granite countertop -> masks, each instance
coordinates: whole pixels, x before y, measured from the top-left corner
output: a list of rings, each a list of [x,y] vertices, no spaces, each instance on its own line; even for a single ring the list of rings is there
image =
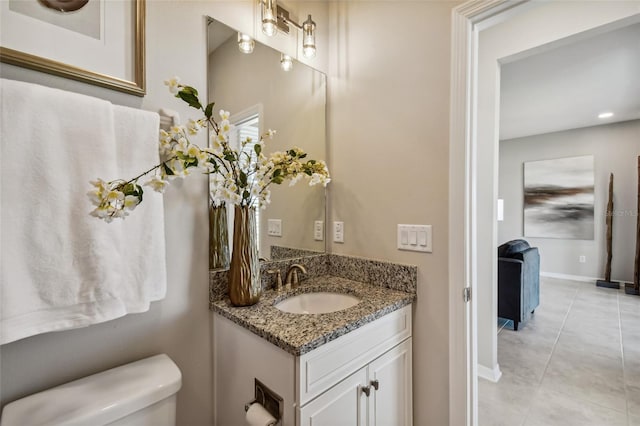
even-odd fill
[[[398,291],[333,276],[312,277],[302,282],[298,288],[287,291],[270,290],[263,293],[259,303],[248,307],[233,307],[228,298],[213,302],[212,307],[214,311],[247,329],[293,355],[302,355],[349,332],[413,302],[416,296],[415,294]],[[302,293],[319,291],[351,294],[360,298],[361,302],[350,308],[337,312],[322,314],[293,314],[280,311],[273,306],[288,297]]]

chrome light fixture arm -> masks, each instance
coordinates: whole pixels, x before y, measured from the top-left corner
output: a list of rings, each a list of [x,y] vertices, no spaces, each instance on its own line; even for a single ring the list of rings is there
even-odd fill
[[[303,32],[302,48],[303,46],[303,55],[308,58],[314,57],[316,52],[316,45],[315,36],[316,24],[313,20],[311,14],[309,14],[307,20],[300,24],[290,19],[288,11],[282,7],[276,4],[276,0],[259,0],[262,11],[262,30],[265,35],[270,36],[274,36],[279,30],[289,35],[289,24]]]

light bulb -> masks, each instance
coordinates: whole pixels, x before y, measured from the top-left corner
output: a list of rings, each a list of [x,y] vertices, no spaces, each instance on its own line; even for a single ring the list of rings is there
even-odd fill
[[[303,55],[308,58],[314,57],[316,53],[315,30],[316,25],[313,21],[311,15],[308,15],[308,19],[304,22],[302,26],[303,30]]]
[[[255,41],[249,36],[240,32],[238,32],[238,46],[239,50],[243,53],[248,54],[252,53],[255,45]]]
[[[277,31],[276,4],[276,0],[263,0],[262,5],[262,30],[264,34],[270,37],[275,35]]]
[[[303,49],[303,55],[307,58],[312,58],[315,56],[316,50],[315,46],[304,46]]]
[[[281,66],[283,70],[287,72],[290,71],[293,67],[293,63],[292,59],[289,55],[283,54],[281,56]]]

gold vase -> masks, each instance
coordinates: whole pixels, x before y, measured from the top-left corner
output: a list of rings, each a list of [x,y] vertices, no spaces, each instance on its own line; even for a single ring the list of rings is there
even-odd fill
[[[215,206],[211,202],[209,209],[209,233],[210,237],[209,252],[209,269],[227,269],[229,266],[229,250],[228,227],[227,212],[226,205]]]
[[[261,287],[259,257],[258,257],[256,220],[255,209],[245,206],[235,206],[234,228],[233,239],[233,250],[229,272],[229,295],[231,302],[234,306],[247,306],[255,304],[259,301],[261,294]]]

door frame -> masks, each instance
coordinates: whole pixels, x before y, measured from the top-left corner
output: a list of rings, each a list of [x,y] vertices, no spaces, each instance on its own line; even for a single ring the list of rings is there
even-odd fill
[[[477,425],[477,303],[473,293],[477,288],[477,249],[478,245],[476,216],[477,185],[475,179],[478,170],[477,157],[478,142],[477,137],[478,61],[479,33],[518,14],[535,5],[532,0],[471,0],[452,10],[450,134],[449,193],[449,317],[450,321],[449,360],[449,425]],[[582,15],[573,10],[562,12],[569,16],[576,15],[573,23],[561,29],[567,34],[552,33],[543,42],[547,43],[610,24],[640,18],[640,1],[634,0],[615,8],[599,10],[593,13],[594,4],[590,4],[592,16]],[[471,301],[467,304],[463,300],[464,288],[470,288],[472,293]],[[538,37],[528,49],[536,46],[536,42],[542,42]]]
[[[478,35],[479,31],[506,19],[512,10],[530,0],[472,0],[454,8],[452,12],[450,115],[449,222],[449,317],[450,323],[449,358],[449,425],[477,425],[477,330],[476,319],[477,303],[472,291],[477,288],[476,277],[476,187],[474,177],[477,169],[475,140],[474,136],[476,112],[474,106],[476,102]],[[465,288],[471,289],[471,301],[465,302],[463,298]]]

